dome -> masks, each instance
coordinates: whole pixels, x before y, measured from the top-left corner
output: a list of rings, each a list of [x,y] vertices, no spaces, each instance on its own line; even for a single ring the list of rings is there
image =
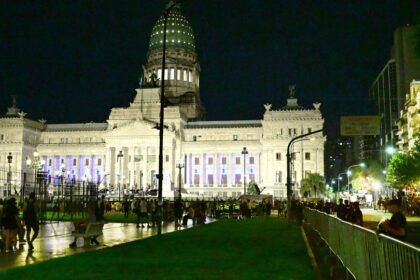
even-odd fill
[[[169,48],[174,48],[188,50],[195,52],[195,40],[192,28],[190,24],[182,14],[179,4],[171,10],[171,11],[168,17],[167,24],[166,47]],[[149,52],[155,50],[162,49],[163,45],[163,39],[164,19],[163,14],[153,27],[150,39],[149,46]]]

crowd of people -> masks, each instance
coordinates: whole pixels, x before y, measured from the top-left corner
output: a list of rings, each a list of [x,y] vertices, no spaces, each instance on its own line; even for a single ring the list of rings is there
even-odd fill
[[[384,204],[384,208],[392,214],[391,219],[387,219],[385,218],[381,219],[377,225],[377,233],[385,234],[397,239],[404,240],[406,239],[406,230],[407,222],[402,210],[402,206],[404,199],[402,195],[398,195],[397,197],[386,201]],[[320,200],[316,203],[307,203],[303,206],[306,206],[328,214],[335,215],[340,219],[363,227],[363,214],[357,201],[351,203],[347,200],[340,199],[338,204],[330,202],[324,202],[324,200]]]
[[[35,193],[31,193],[21,206],[22,213],[22,217],[20,217],[20,210],[17,203],[16,198],[12,197],[6,200],[0,200],[0,232],[3,244],[0,247],[3,247],[6,253],[16,251],[18,250],[17,246],[17,242],[22,243],[26,243],[27,241],[29,251],[34,249],[33,242],[38,237],[39,230],[38,204],[35,198]],[[26,241],[25,238],[25,230],[26,232]],[[33,233],[31,237],[31,232]]]

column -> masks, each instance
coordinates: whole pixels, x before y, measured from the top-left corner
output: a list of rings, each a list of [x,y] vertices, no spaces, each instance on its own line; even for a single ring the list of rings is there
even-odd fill
[[[232,159],[234,156],[234,154],[228,154],[226,155],[227,165],[227,171],[226,169],[227,175],[227,186],[230,187],[231,187],[233,181],[232,180],[233,175],[232,164]]]
[[[213,182],[214,180],[214,184],[213,186],[217,187],[219,183],[219,155],[220,154],[216,153],[214,155],[214,161],[213,159],[214,167],[214,177]]]

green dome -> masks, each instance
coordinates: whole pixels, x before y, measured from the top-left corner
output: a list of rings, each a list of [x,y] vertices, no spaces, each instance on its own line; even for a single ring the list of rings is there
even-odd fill
[[[191,50],[195,52],[195,40],[194,36],[193,31],[190,24],[182,14],[179,5],[178,5],[172,9],[168,17],[167,24],[166,47],[169,48],[175,48],[182,49]],[[163,45],[163,39],[164,19],[163,14],[157,22],[154,27],[153,27],[149,45],[149,51],[160,49],[162,49]]]

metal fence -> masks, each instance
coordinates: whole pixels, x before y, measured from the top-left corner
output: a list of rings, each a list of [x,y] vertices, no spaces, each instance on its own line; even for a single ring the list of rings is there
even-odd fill
[[[357,279],[379,279],[383,280],[390,279],[401,279],[408,280],[420,279],[420,249],[411,245],[381,234],[377,234],[373,231],[341,220],[335,217],[313,209],[308,208],[304,208],[304,217],[320,235],[328,245],[334,254],[341,260],[343,264],[353,275]]]

